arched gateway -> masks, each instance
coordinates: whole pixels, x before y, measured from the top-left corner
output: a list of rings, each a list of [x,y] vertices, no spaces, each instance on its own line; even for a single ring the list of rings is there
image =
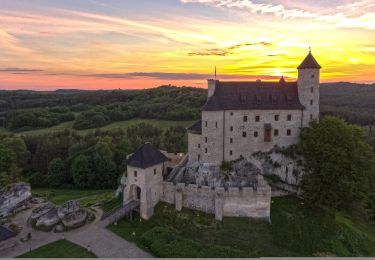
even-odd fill
[[[127,159],[127,184],[124,191],[124,205],[132,201],[136,200],[140,202],[140,214],[143,219],[148,219],[153,215],[154,207],[160,200],[160,185],[163,180],[164,162],[169,160],[166,156],[153,146],[150,144],[146,144],[141,147]]]

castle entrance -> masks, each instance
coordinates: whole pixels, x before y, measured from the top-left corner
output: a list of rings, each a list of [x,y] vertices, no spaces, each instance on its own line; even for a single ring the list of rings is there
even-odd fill
[[[134,184],[132,184],[130,188],[130,194],[129,199],[131,200],[135,200],[140,201],[141,199],[141,188],[138,186]]]

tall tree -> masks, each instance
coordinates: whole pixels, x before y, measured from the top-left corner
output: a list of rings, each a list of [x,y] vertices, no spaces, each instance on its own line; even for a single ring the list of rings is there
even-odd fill
[[[330,208],[351,210],[356,209],[364,210],[371,190],[374,186],[375,162],[375,156],[370,146],[364,142],[364,136],[361,128],[347,123],[341,119],[329,116],[323,118],[320,122],[313,122],[309,128],[303,129],[300,143],[305,160],[304,165],[307,172],[303,179],[303,195],[306,200],[312,204],[325,208]]]
[[[69,177],[68,172],[66,168],[65,162],[60,158],[55,158],[49,163],[48,172],[48,182],[51,187],[59,187],[69,182]]]

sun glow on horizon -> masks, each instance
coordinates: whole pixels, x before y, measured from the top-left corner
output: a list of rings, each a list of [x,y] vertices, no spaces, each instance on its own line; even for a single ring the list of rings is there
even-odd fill
[[[219,78],[227,80],[276,80],[283,75],[288,80],[295,80],[297,76],[297,67],[306,55],[310,46],[315,57],[323,68],[321,74],[322,82],[347,81],[368,83],[375,82],[375,4],[368,0],[354,1],[334,0],[328,4],[322,0],[304,0],[297,3],[285,0],[252,1],[248,0],[181,0],[153,1],[141,0],[134,2],[112,0],[106,1],[95,0],[74,3],[39,0],[32,4],[25,0],[18,1],[2,0],[0,14],[0,89],[39,89],[78,88],[89,89],[148,88],[167,84],[206,87],[206,79],[212,77],[216,65]]]

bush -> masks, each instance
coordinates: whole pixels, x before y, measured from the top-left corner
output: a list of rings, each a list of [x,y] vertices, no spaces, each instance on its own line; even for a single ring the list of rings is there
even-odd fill
[[[34,173],[28,180],[32,188],[40,188],[48,186],[48,184],[47,177],[44,175],[40,173]]]

